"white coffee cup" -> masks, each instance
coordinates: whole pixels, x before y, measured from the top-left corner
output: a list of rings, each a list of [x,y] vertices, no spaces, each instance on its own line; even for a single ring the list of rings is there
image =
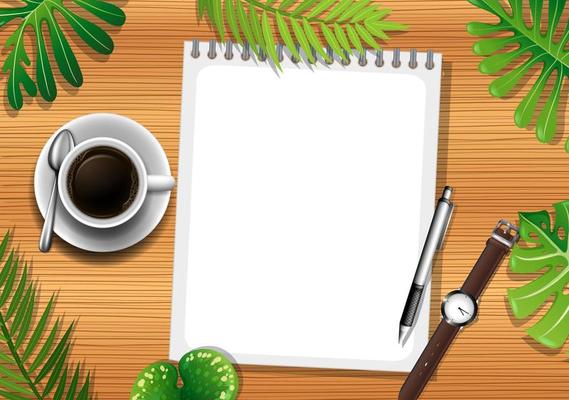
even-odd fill
[[[113,138],[105,137],[96,137],[79,143],[65,158],[60,168],[58,176],[58,192],[63,205],[73,218],[86,225],[97,228],[111,228],[125,223],[133,217],[139,211],[145,200],[148,192],[170,191],[174,186],[175,182],[173,177],[168,175],[149,175],[141,158],[135,150],[124,142]],[[138,188],[135,197],[128,208],[118,215],[107,218],[97,218],[86,214],[79,209],[73,202],[69,193],[67,182],[70,169],[74,161],[79,155],[88,150],[97,147],[111,147],[125,154],[131,161],[136,171],[138,179]]]

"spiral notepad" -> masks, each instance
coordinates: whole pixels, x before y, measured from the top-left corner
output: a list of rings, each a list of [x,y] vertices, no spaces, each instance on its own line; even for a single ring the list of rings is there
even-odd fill
[[[330,61],[319,60],[314,66],[292,58],[288,49],[277,46],[282,72],[246,46],[194,41],[185,43],[170,356],[175,360],[195,347],[219,347],[230,353],[238,363],[272,365],[402,371],[410,370],[427,342],[430,286],[426,290],[417,325],[405,347],[398,344],[399,320],[434,208],[441,67],[442,55],[427,51],[368,51],[343,60],[329,50]]]

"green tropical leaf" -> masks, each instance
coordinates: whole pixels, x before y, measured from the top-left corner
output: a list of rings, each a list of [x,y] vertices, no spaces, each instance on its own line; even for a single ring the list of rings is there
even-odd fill
[[[344,31],[340,25],[339,24],[335,24],[334,28],[334,32],[339,43],[344,50],[350,54],[351,54],[351,47],[347,37]]]
[[[7,40],[5,46],[9,51],[3,66],[3,72],[8,73],[7,92],[9,103],[13,109],[21,109],[24,101],[23,89],[30,96],[36,96],[38,91],[44,100],[51,102],[57,97],[57,88],[52,65],[48,56],[48,45],[52,47],[54,60],[63,78],[76,88],[83,84],[83,77],[75,56],[54,14],[60,14],[66,22],[91,49],[102,54],[110,54],[115,46],[109,35],[96,24],[82,17],[63,4],[63,0],[28,0],[23,7],[0,8],[0,27],[16,20],[21,23]],[[125,14],[120,8],[108,2],[99,0],[72,0],[75,4],[95,17],[110,25],[121,26],[125,21]],[[36,51],[35,58],[35,77],[31,76],[27,69],[32,64],[23,42],[27,31],[33,33]],[[49,40],[44,34],[42,29],[47,26]]]
[[[243,42],[239,29],[237,20],[235,7],[233,1],[234,0],[226,0],[225,2],[227,21],[231,32],[234,38],[237,43],[242,44]]]
[[[72,323],[60,338],[60,320],[56,320],[48,334],[49,319],[53,305],[53,295],[38,320],[33,318],[38,304],[36,285],[30,278],[26,264],[20,269],[21,263],[11,250],[0,273],[1,307],[0,305],[0,397],[12,400],[47,400],[55,389],[53,400],[64,398],[69,400],[89,398],[89,377],[85,379],[81,392],[76,395],[77,386],[81,378],[77,368],[74,376],[75,386],[71,385],[67,386],[68,356],[71,344]],[[4,259],[10,234],[6,233],[0,245],[0,262]],[[33,362],[28,362],[35,353],[36,357]],[[43,345],[38,351],[38,344],[43,341]],[[55,341],[58,345],[53,348]]]
[[[363,53],[364,51],[360,38],[357,33],[355,29],[350,25],[349,24],[346,28],[347,33],[350,40],[350,41],[354,47],[359,53]]]
[[[323,46],[317,36],[315,32],[310,24],[307,19],[303,19],[303,28],[309,43],[323,59],[327,61],[329,60],[329,56],[324,50]]]
[[[266,44],[266,51],[270,59],[274,60],[276,67],[280,69],[280,62],[277,55],[276,50],[272,29],[270,25],[266,11],[264,11],[262,17],[262,28],[264,40]]]
[[[291,53],[294,58],[300,60],[300,55],[295,45],[291,35],[290,30],[286,22],[282,16],[278,11],[276,15],[277,26],[279,30],[279,33],[284,43],[287,47]]]
[[[254,42],[266,53],[266,45],[263,37],[261,24],[260,19],[254,6],[250,4],[249,11],[249,21],[252,34],[253,32]],[[253,42],[251,45],[253,46]]]
[[[324,36],[329,45],[336,54],[340,56],[343,60],[346,60],[347,58],[338,41],[334,35],[333,31],[325,25],[323,24],[321,27]]]
[[[522,79],[532,73],[534,69],[540,70],[539,76],[532,87],[516,109],[514,115],[514,122],[518,127],[526,128],[535,117],[535,133],[540,142],[551,143],[557,130],[557,113],[564,82],[569,70],[569,52],[566,48],[569,40],[569,24],[559,28],[559,23],[565,7],[566,0],[552,0],[548,2],[548,12],[543,12],[544,0],[529,0],[530,21],[525,20],[523,14],[523,0],[509,0],[511,11],[505,9],[498,0],[468,0],[474,5],[496,16],[499,20],[497,24],[474,22],[468,24],[467,31],[474,36],[495,36],[482,39],[475,43],[473,47],[474,54],[486,57],[478,67],[483,74],[499,74],[511,65],[519,62],[520,64],[492,82],[489,88],[491,95],[498,97],[507,96],[516,87],[522,84]],[[537,107],[541,98],[544,105],[536,116]],[[550,81],[553,85],[552,91],[544,90]],[[559,32],[561,38],[557,41],[553,40]],[[540,28],[546,28],[545,34],[541,33]],[[566,142],[566,151],[569,151],[569,142]],[[548,21],[543,21],[546,14]]]
[[[520,228],[520,238],[526,243],[515,245],[510,260],[510,268],[513,273],[520,274],[531,274],[542,273],[539,277],[523,286],[508,290],[508,298],[513,313],[516,318],[525,318],[537,312],[551,298],[553,302],[543,317],[527,330],[528,334],[537,341],[550,348],[560,348],[565,342],[569,334],[569,295],[562,293],[569,283],[569,200],[554,205],[555,213],[555,221],[553,225],[548,211],[530,212],[519,212]]]
[[[315,62],[315,59],[311,49],[310,45],[302,28],[299,22],[295,19],[291,19],[292,28],[296,38],[297,38],[298,42],[309,62],[312,64]]]
[[[341,49],[352,55],[352,46],[362,53],[364,44],[372,48],[379,48],[378,40],[385,41],[388,37],[385,31],[398,31],[407,29],[406,25],[385,20],[390,11],[369,0],[285,0],[281,2],[270,0],[265,2],[258,0],[198,0],[198,16],[206,16],[221,39],[225,37],[225,23],[237,43],[247,42],[258,57],[258,49],[262,50],[269,60],[280,67],[278,55],[274,49],[275,43],[282,42],[290,51],[293,57],[301,59],[296,47],[297,43],[306,55],[306,60],[310,63],[316,63],[313,51],[317,53],[326,61],[329,57],[324,47],[330,47],[336,52]],[[342,50],[338,55],[344,59],[346,56]],[[221,5],[225,1],[225,8]]]

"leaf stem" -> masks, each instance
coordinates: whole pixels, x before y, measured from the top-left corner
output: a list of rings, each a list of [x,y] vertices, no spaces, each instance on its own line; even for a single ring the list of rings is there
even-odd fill
[[[303,18],[301,15],[295,15],[294,12],[291,12],[273,7],[270,6],[257,0],[245,0],[245,2],[251,4],[268,12],[274,15],[278,12],[282,15],[290,19],[295,19],[297,20]],[[310,23],[323,23],[327,25],[331,25],[335,23],[335,20],[330,21],[326,21],[323,19],[315,17],[305,19]],[[343,23],[346,25],[349,23]],[[242,0],[235,0],[240,1]]]
[[[34,384],[32,380],[24,366],[22,361],[17,352],[15,346],[13,342],[2,313],[0,313],[0,328],[5,339],[9,349],[20,371],[38,400],[42,400],[43,399]]]

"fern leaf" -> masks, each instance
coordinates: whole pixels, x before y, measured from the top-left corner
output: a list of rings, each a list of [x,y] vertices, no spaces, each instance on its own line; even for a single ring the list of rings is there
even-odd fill
[[[353,46],[361,53],[365,45],[374,48],[379,48],[378,40],[387,40],[386,30],[406,30],[406,25],[385,20],[390,11],[369,0],[284,0],[280,3],[274,0],[225,0],[225,7],[221,6],[221,0],[198,0],[198,15],[207,17],[223,42],[225,35],[225,23],[236,42],[241,43],[247,41],[255,54],[259,55],[259,49],[263,51],[267,58],[280,68],[280,62],[274,47],[278,41],[284,43],[295,58],[301,59],[296,42],[306,55],[306,60],[310,63],[316,63],[313,51],[317,52],[327,62],[330,57],[324,49],[328,46],[335,51],[342,50],[338,55],[345,59],[344,51],[351,55]]]
[[[313,8],[311,12],[307,15],[307,18],[312,18],[320,16],[323,13],[331,7],[338,0],[323,0],[322,2]]]
[[[284,0],[281,4],[279,8],[281,10],[286,10],[292,6],[298,0]]]
[[[62,397],[64,393],[66,386],[67,382],[68,370],[67,366],[64,370],[62,375],[55,393],[54,394],[53,399],[56,400],[60,400]]]
[[[251,28],[252,34],[253,32],[254,42],[266,53],[266,45],[264,41],[262,33],[262,29],[259,17],[256,10],[254,6],[250,5],[249,17],[249,21]]]
[[[88,399],[90,383],[90,377],[89,372],[87,376],[87,377],[78,395],[76,400],[86,400]],[[79,368],[76,370],[79,371]]]
[[[279,33],[284,43],[287,47],[291,53],[294,58],[300,60],[300,55],[295,45],[287,23],[279,12],[277,12],[276,15],[277,26],[279,30]]]
[[[18,305],[25,288],[27,281],[27,266],[25,266],[19,283],[17,288],[13,295],[12,301],[6,313],[6,319],[10,319],[15,311]]]
[[[335,7],[331,9],[330,13],[328,15],[324,20],[324,22],[336,21],[337,17],[344,13],[352,4],[354,0],[341,0]]]
[[[360,1],[353,5],[344,12],[342,14],[339,18],[338,21],[340,23],[344,22],[350,19],[356,14],[366,7],[371,1],[372,0],[360,0]]]
[[[9,400],[27,400],[30,398],[18,395],[0,390],[0,395],[4,397]]]
[[[77,390],[78,383],[79,377],[79,364],[76,368],[69,387],[67,397],[66,395],[66,400],[70,400],[74,399],[75,394]]]
[[[8,276],[5,284],[1,294],[0,295],[0,307],[4,306],[10,295],[13,287],[16,276],[16,273],[18,269],[18,260],[17,258],[12,264],[8,273]]]
[[[379,45],[377,43],[373,38],[370,32],[364,28],[364,27],[359,24],[355,24],[355,28],[361,39],[369,46],[374,49],[379,49]]]
[[[82,75],[75,56],[55,16],[58,13],[76,33],[86,45],[101,54],[110,54],[115,46],[109,35],[97,25],[76,13],[66,6],[62,0],[36,0],[26,2],[26,6],[15,8],[0,8],[0,26],[20,19],[20,25],[7,40],[5,47],[9,52],[3,66],[3,72],[8,73],[7,94],[11,108],[20,109],[23,105],[23,96],[22,87],[29,96],[35,96],[39,93],[45,101],[51,102],[57,97],[57,89],[52,64],[48,55],[48,41],[53,51],[53,58],[63,78],[73,86],[80,87],[83,81]],[[121,9],[110,3],[100,0],[74,0],[75,5],[95,17],[110,25],[121,26],[125,21],[125,16]],[[24,38],[26,31],[32,31],[34,35],[35,51],[35,82],[28,70],[31,61],[26,51]],[[43,34],[45,26],[49,34],[49,38]],[[201,0],[200,5],[206,3]]]
[[[266,11],[264,11],[262,17],[262,29],[264,40],[266,44],[267,53],[270,58],[275,62],[276,67],[280,69],[280,62],[277,55],[276,50],[272,29],[270,25]]]
[[[234,0],[226,0],[225,2],[227,21],[232,35],[237,43],[242,44],[243,42],[239,29],[237,20],[235,7],[233,1]],[[238,1],[240,0],[235,0]]]
[[[318,0],[303,0],[294,10],[292,14],[292,16],[300,16],[306,11],[310,9],[313,5],[317,3]]]
[[[59,380],[69,349],[69,342],[65,348],[63,352],[59,358],[54,366],[53,371],[44,388],[42,395],[44,397],[48,395]]]
[[[295,19],[291,19],[291,24],[295,35],[303,51],[310,63],[314,63],[315,59],[312,53],[311,47],[301,26]]]
[[[73,326],[72,324],[63,336],[51,355],[48,358],[45,364],[36,377],[34,381],[36,383],[40,382],[43,378],[49,374],[52,370],[60,356],[64,353],[66,348],[68,344],[68,340],[72,330]]]
[[[9,231],[4,237],[1,243],[0,244],[0,260],[3,259],[9,240]]]
[[[58,318],[53,326],[51,331],[44,344],[40,350],[37,356],[29,368],[30,373],[33,373],[43,362],[49,353],[58,332],[60,322]]]
[[[334,27],[334,31],[338,40],[339,43],[345,51],[349,54],[351,54],[351,47],[350,45],[347,37],[341,26],[339,24],[335,24]]]
[[[500,2],[489,0],[468,0],[477,7],[483,9],[499,18],[499,24],[490,24],[475,22],[468,24],[467,31],[472,35],[484,37],[474,44],[473,49],[474,53],[486,58],[480,63],[479,70],[485,74],[498,74],[520,59],[521,64],[507,72],[490,84],[489,90],[492,95],[498,97],[505,97],[517,86],[524,82],[523,78],[536,68],[542,70],[539,77],[517,108],[514,114],[514,122],[518,127],[525,128],[535,119],[535,131],[537,139],[541,142],[548,143],[552,141],[557,130],[557,112],[559,107],[561,91],[569,70],[569,51],[567,47],[569,40],[569,26],[560,27],[560,23],[565,7],[565,1],[549,1],[547,14],[543,11],[544,1],[529,0],[530,20],[526,20],[523,15],[523,0],[510,0],[511,11],[505,9]],[[558,32],[562,35],[558,41],[553,40]],[[569,152],[569,141],[567,141],[565,150]],[[544,104],[540,110],[536,109],[538,104]],[[544,90],[551,83],[552,90]],[[546,28],[545,34],[541,33],[541,28]],[[509,33],[508,37],[504,37],[503,33]],[[518,47],[511,51],[512,46]],[[547,20],[543,21],[546,14]]]
[[[36,346],[45,329],[48,318],[50,314],[53,302],[53,296],[52,296],[41,317],[31,337],[23,354],[22,359],[24,361],[26,361],[36,348]]]
[[[11,380],[22,383],[26,383],[26,381],[24,377],[1,364],[0,365],[0,374]],[[10,361],[9,357],[8,359],[5,359],[5,361]]]
[[[1,272],[0,273],[0,286],[4,285],[6,279],[9,273],[11,267],[10,267],[13,261],[14,255],[14,250],[12,250],[9,255],[4,264],[4,266]],[[3,256],[5,254],[2,254],[2,258]]]
[[[343,60],[347,59],[344,52],[340,46],[340,45],[334,34],[330,28],[323,24],[321,27],[324,36],[329,45],[335,53],[339,55]]]
[[[327,61],[329,60],[329,56],[323,49],[323,47],[315,32],[310,24],[307,19],[303,19],[303,26],[306,37],[309,43],[316,51],[321,57]]]
[[[68,357],[74,323],[70,325],[59,339],[60,320],[56,320],[47,336],[48,323],[53,305],[53,295],[50,299],[38,321],[34,321],[33,316],[37,307],[37,296],[36,285],[30,278],[26,264],[20,269],[21,263],[12,250],[0,272],[0,277],[3,284],[0,297],[0,378],[0,397],[12,400],[45,400],[55,388],[57,399],[65,395],[67,400],[88,399],[89,378],[87,377],[80,393],[76,395],[80,377],[78,367],[74,376],[75,386],[67,385]],[[8,232],[0,245],[0,263],[4,257],[9,239]],[[38,343],[47,335],[41,348],[37,351]],[[35,359],[31,364],[27,361],[36,353]],[[58,346],[52,347],[56,341]]]
[[[244,36],[250,45],[255,54],[258,55],[257,45],[253,35],[252,31],[248,22],[248,16],[240,0],[235,0],[236,7],[238,19],[240,25]]]
[[[357,33],[353,27],[349,25],[346,28],[347,33],[351,43],[359,53],[363,53],[364,52],[362,43]]]
[[[222,13],[221,0],[210,0],[211,4],[211,10],[213,21],[215,25],[220,37],[223,42],[225,35],[225,30],[222,18]]]

